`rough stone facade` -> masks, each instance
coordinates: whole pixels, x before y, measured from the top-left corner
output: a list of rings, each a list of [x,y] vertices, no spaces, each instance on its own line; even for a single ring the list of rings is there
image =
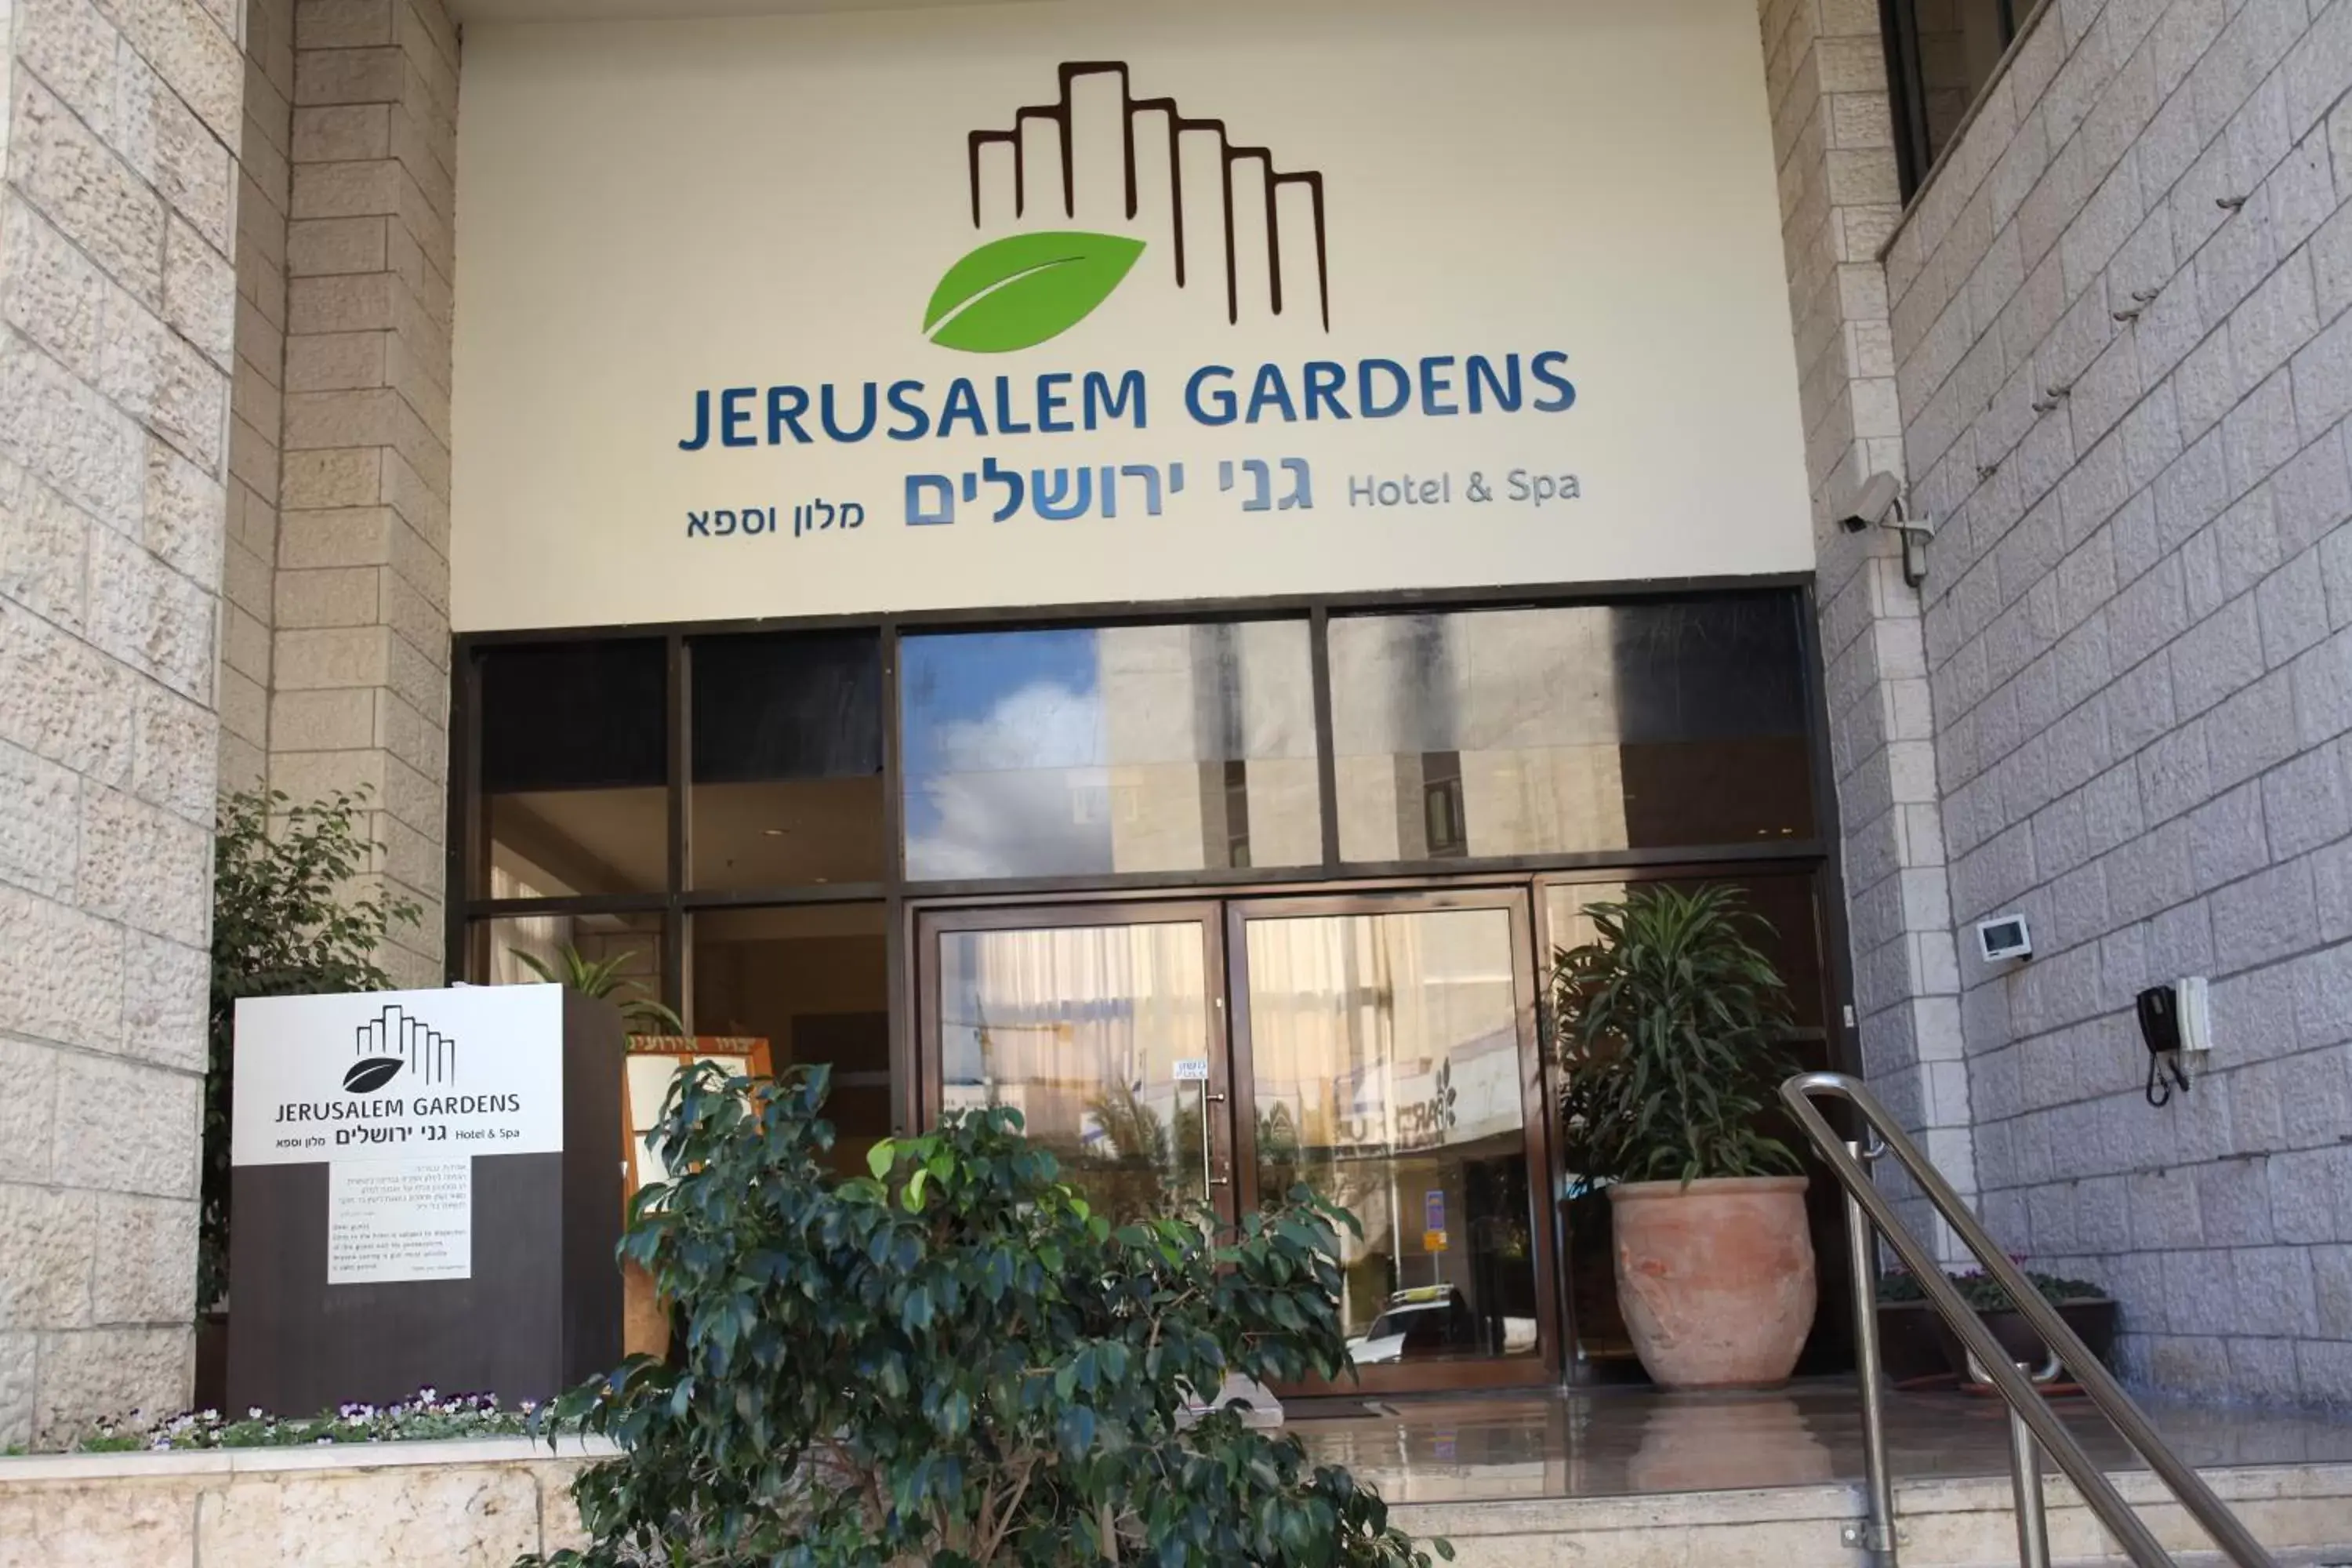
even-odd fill
[[[247,72],[232,0],[17,0],[0,61],[5,85],[5,181],[0,184],[0,1445],[98,1408],[163,1407],[185,1399],[190,1366],[212,823],[218,739],[216,661],[236,315],[236,165]]]
[[[12,1152],[0,1199],[0,1446],[95,1415],[183,1404],[189,1385],[213,808],[218,791],[268,782],[301,799],[366,784],[388,881],[430,911],[389,958],[402,979],[436,983],[446,766],[447,419],[457,36],[436,0],[23,0],[7,18],[5,184],[0,187],[0,1139]]]
[[[403,984],[435,985],[442,980],[441,903],[447,804],[449,411],[457,63],[457,32],[438,0],[297,0],[295,35],[281,503],[275,585],[268,772],[274,786],[300,800],[363,786],[373,804],[371,832],[387,849],[381,873],[391,892],[425,908],[417,926],[396,931],[387,966]]]
[[[2095,1277],[2124,1301],[2127,1365],[2147,1382],[2175,1390],[2304,1402],[2352,1402],[2352,497],[2344,421],[2352,409],[2352,0],[2053,0],[2042,8],[1885,252],[1906,459],[1922,505],[1941,521],[1930,555],[1924,624],[1956,926],[2014,909],[2032,921],[2033,961],[1997,973],[1969,958],[1959,978],[1982,1205],[1997,1235],[2041,1266]],[[2166,1110],[2148,1107],[2132,999],[2144,985],[2210,975],[2215,1048],[2210,1072]]]
[[[1906,584],[1891,534],[1843,532],[1835,521],[1872,473],[1906,473],[1885,277],[1877,257],[1901,210],[1876,0],[1764,0],[1759,7],[1813,504],[1820,632],[1828,700],[1832,773],[1839,803],[1853,975],[1853,1007],[1864,1068],[1875,1090],[1961,1191],[1973,1192],[1974,1155],[1919,595]],[[1905,1205],[1910,1222],[1948,1254],[1951,1244],[1923,1203]]]
[[[237,298],[229,445],[228,512],[220,658],[221,785],[224,790],[255,787],[266,783],[287,307],[286,258],[294,0],[248,0],[246,81],[235,256]]]

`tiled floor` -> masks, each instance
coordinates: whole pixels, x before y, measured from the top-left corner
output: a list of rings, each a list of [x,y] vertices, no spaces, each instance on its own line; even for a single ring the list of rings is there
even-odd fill
[[[1345,1463],[1394,1502],[1615,1496],[1665,1491],[1760,1488],[1861,1479],[1863,1471],[1859,1405],[1851,1381],[1825,1379],[1771,1394],[1674,1394],[1645,1388],[1613,1388],[1546,1394],[1292,1405],[1287,1424],[1318,1461]],[[2149,1402],[2146,1407],[2175,1450],[2196,1467],[2352,1461],[2352,1423],[2268,1412],[2192,1407]],[[1900,1393],[1890,1396],[1890,1449],[1897,1479],[2007,1475],[2006,1413],[1997,1399],[1948,1393]],[[2094,1457],[2111,1468],[2136,1467],[2126,1449],[2086,1399],[2055,1401]]]

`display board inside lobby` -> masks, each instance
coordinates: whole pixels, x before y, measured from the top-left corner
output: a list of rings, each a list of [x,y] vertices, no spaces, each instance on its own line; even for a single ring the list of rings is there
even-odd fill
[[[1461,0],[1446,5],[1286,0],[1244,5],[992,5],[746,20],[469,28],[460,130],[451,612],[457,630],[1806,571],[1811,535],[1759,40],[1745,0]]]

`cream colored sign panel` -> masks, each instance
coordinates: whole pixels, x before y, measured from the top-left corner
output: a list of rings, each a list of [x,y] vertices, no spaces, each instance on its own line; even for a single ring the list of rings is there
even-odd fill
[[[1749,0],[1460,0],[1301,4],[1010,5],[749,21],[470,28],[460,127],[453,616],[464,629],[1808,570],[1810,531],[1759,44]]]

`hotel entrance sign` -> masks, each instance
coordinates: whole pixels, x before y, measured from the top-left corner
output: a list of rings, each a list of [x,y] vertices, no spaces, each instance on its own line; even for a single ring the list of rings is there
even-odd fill
[[[1752,11],[1728,0],[1411,3],[1407,0],[1193,0],[1182,7],[991,5],[893,14],[469,28],[459,156],[451,615],[458,630],[1116,601],[1338,592],[1805,571],[1813,560],[1770,132]]]
[[[388,1402],[425,1386],[493,1389],[510,1398],[548,1396],[613,1363],[620,1354],[620,1278],[612,1255],[621,1217],[621,1020],[611,1006],[547,985],[247,999],[236,1005],[233,1102],[229,1405],[299,1415],[349,1401]]]

